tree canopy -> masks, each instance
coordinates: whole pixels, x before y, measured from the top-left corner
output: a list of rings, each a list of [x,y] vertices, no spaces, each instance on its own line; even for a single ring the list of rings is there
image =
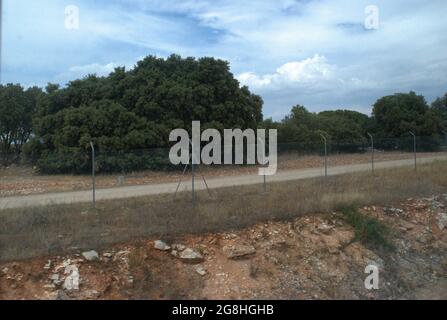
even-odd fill
[[[126,153],[136,149],[161,148],[169,146],[169,132],[176,128],[190,129],[192,120],[200,120],[203,128],[212,127],[218,129],[237,127],[243,129],[257,127],[262,120],[262,98],[249,92],[248,87],[241,87],[230,71],[227,62],[211,58],[181,58],[175,54],[166,59],[150,56],[138,62],[132,70],[127,71],[123,68],[118,68],[107,77],[88,76],[84,79],[72,81],[64,89],[52,83],[47,86],[45,95],[39,101],[34,123],[36,136],[27,148],[27,153],[38,159],[40,167],[48,171],[77,171],[88,166],[88,158],[81,156],[89,146],[89,141],[94,141],[99,153],[110,152]],[[112,170],[123,167],[123,164],[114,165],[113,157],[104,158],[99,165]],[[127,159],[126,168],[133,169],[132,160]],[[141,161],[135,161],[135,169],[140,169]]]
[[[422,95],[416,95],[415,91],[407,94],[399,93],[381,98],[373,105],[373,115],[375,122],[376,133],[379,135],[397,137],[408,136],[409,130],[420,136],[429,136],[439,131],[439,120],[426,102]]]
[[[16,159],[20,154],[23,146],[28,140],[32,132],[32,118],[36,108],[37,100],[42,93],[41,89],[34,87],[24,90],[23,87],[17,84],[10,84],[6,85],[0,85],[0,150],[1,160],[3,164],[8,164]]]
[[[344,149],[348,150],[350,145],[362,143],[365,139],[366,133],[371,121],[368,116],[358,112],[347,110],[325,111],[318,113],[310,113],[304,106],[298,105],[292,108],[291,113],[284,118],[278,125],[278,138],[280,142],[284,142],[297,144],[303,150],[312,150],[320,148],[321,135],[327,137],[333,146],[336,142],[338,148]]]
[[[438,98],[433,102],[431,106],[434,114],[439,120],[440,128],[442,132],[441,133],[445,134],[447,131],[447,93],[442,97]]]

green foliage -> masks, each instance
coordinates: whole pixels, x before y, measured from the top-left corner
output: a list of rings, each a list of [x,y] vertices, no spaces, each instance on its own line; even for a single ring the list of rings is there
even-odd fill
[[[373,116],[375,123],[375,132],[377,136],[403,138],[400,143],[402,147],[409,150],[413,150],[413,141],[409,134],[410,131],[420,137],[424,137],[431,136],[439,132],[440,124],[440,120],[426,102],[424,97],[413,92],[406,94],[400,93],[380,98],[374,105],[373,110]],[[438,149],[440,144],[440,138],[435,139],[419,139],[418,148],[421,151],[432,151]],[[386,148],[390,148],[389,144],[383,143],[382,147]]]
[[[240,88],[239,84],[230,72],[228,62],[211,58],[193,59],[173,55],[166,60],[150,56],[137,63],[134,69],[126,72],[124,68],[118,68],[107,77],[100,78],[94,75],[70,82],[67,87],[62,89],[52,83],[47,86],[45,96],[39,100],[37,115],[34,122],[36,136],[25,149],[28,156],[37,160],[38,167],[45,172],[83,172],[89,170],[89,142],[94,141],[97,150],[102,156],[98,157],[98,167],[101,172],[138,170],[148,168],[167,168],[167,153],[158,151],[151,155],[135,153],[131,150],[142,149],[165,148],[169,146],[169,134],[172,129],[179,128],[190,129],[192,119],[201,121],[202,127],[229,128],[256,128],[262,120],[262,98],[253,94],[245,87]]]
[[[37,101],[43,92],[38,88],[34,87],[24,90],[22,86],[11,84],[6,85],[0,85],[0,162],[5,165],[17,159],[21,152],[23,144],[27,142],[32,132],[32,118],[36,108]]]
[[[353,206],[342,209],[342,213],[346,222],[354,228],[355,232],[355,241],[359,241],[363,244],[372,248],[377,249],[379,248],[384,249],[392,249],[393,247],[392,243],[388,239],[390,235],[390,231],[388,227],[379,221],[377,218],[368,216],[359,212],[358,209]]]
[[[330,111],[326,111],[319,113],[312,113],[302,106],[298,105],[293,107],[291,112],[282,122],[278,124],[278,140],[282,143],[286,143],[290,149],[298,149],[306,151],[321,151],[321,134],[324,134],[328,139],[333,151],[340,151],[344,152],[351,151],[356,151],[358,145],[364,143],[367,129],[370,125],[370,118],[367,116],[358,112],[345,110]]]
[[[220,130],[227,128],[278,129],[278,151],[323,152],[321,133],[328,138],[330,152],[364,152],[369,145],[368,131],[374,134],[376,148],[395,150],[413,150],[413,141],[408,131],[414,132],[418,137],[417,145],[418,151],[434,151],[440,148],[443,132],[447,130],[447,94],[436,100],[430,108],[423,97],[413,92],[406,94],[400,93],[380,98],[374,105],[372,117],[353,111],[346,110],[326,111],[315,113],[310,112],[303,106],[297,104],[281,122],[275,122],[271,119],[263,120],[262,109],[263,102],[261,97],[250,92],[247,87],[241,87],[230,71],[228,62],[211,58],[182,58],[175,54],[166,59],[149,56],[138,62],[132,70],[126,71],[124,67],[115,69],[107,78],[94,75],[72,81],[64,89],[56,84],[48,84],[44,92],[38,88],[23,89],[20,85],[0,85],[0,154],[2,163],[7,164],[18,160],[21,155],[39,167],[43,172],[56,173],[69,172],[78,173],[91,170],[90,141],[94,141],[98,155],[98,170],[105,172],[151,169],[172,168],[168,161],[169,134],[172,129],[183,128],[190,130],[192,120],[200,120],[202,129],[213,128]]]
[[[445,132],[440,132],[442,133],[447,132],[447,92],[443,97],[439,98],[438,98],[432,103],[431,108],[436,117],[439,119],[440,125],[440,129]]]

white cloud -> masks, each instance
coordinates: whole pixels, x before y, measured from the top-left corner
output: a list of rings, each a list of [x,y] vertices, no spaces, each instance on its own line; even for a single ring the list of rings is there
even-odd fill
[[[255,92],[262,95],[265,102],[264,115],[278,118],[287,113],[294,104],[304,104],[311,110],[340,107],[367,110],[378,97],[396,92],[413,90],[426,96],[429,101],[446,92],[447,70],[447,21],[444,16],[447,9],[446,0],[432,0],[428,2],[417,0],[374,0],[380,11],[378,31],[364,30],[365,6],[372,4],[369,0],[298,0],[263,1],[259,0],[122,0],[74,1],[80,7],[80,30],[74,33],[64,29],[64,3],[51,0],[34,1],[26,0],[5,1],[3,68],[3,81],[44,84],[49,81],[65,82],[92,73],[104,75],[123,62],[135,63],[137,58],[150,54],[165,56],[176,53],[186,56],[209,56],[220,57],[230,62],[232,72]]]
[[[75,66],[70,68],[68,72],[81,76],[89,74],[95,74],[99,76],[105,76],[112,72],[117,66],[115,63],[109,63],[105,65],[102,65],[96,63],[82,66]]]
[[[294,61],[286,63],[279,67],[275,73],[262,75],[258,75],[252,72],[246,72],[241,74],[237,77],[241,84],[246,85],[255,90],[264,88],[271,89],[277,88],[283,86],[310,84],[333,79],[336,66],[327,63],[327,59],[323,56],[317,54],[312,57],[299,61]]]
[[[115,68],[119,66],[119,65],[112,62],[104,65],[98,63],[94,63],[86,65],[74,66],[71,67],[66,71],[55,76],[51,81],[52,82],[63,84],[76,79],[80,79],[86,76],[94,74],[100,77],[109,75]]]

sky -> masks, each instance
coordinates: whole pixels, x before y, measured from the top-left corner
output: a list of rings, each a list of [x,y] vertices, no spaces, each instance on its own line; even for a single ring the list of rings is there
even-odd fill
[[[1,77],[2,83],[19,83],[26,87],[35,85],[43,87],[49,82],[65,85],[70,81],[94,73],[101,76],[107,75],[118,66],[133,67],[137,61],[148,55],[167,57],[172,53],[196,57],[211,56],[229,61],[231,71],[242,85],[247,85],[251,91],[262,96],[264,103],[264,116],[279,120],[289,113],[292,106],[299,104],[314,112],[335,109],[350,109],[369,114],[375,101],[382,96],[412,90],[425,96],[428,103],[447,92],[447,1],[443,0],[336,0],[231,0],[227,1],[171,0],[3,0],[3,31]]]

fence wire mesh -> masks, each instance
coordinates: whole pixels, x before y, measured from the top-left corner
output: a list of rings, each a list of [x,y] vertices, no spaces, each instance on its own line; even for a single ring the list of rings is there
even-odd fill
[[[412,169],[412,162],[415,156],[411,137],[399,138],[374,138],[374,150],[367,139],[358,143],[346,143],[328,140],[327,149],[328,177],[324,178],[324,145],[322,140],[303,143],[293,142],[278,144],[278,174],[264,179],[258,175],[258,165],[195,165],[196,202],[191,202],[191,166],[183,173],[185,166],[170,164],[168,156],[169,148],[158,148],[120,152],[97,150],[95,155],[97,199],[96,210],[91,206],[92,170],[91,152],[52,155],[54,162],[83,166],[81,172],[67,172],[54,175],[40,171],[38,161],[29,159],[7,169],[1,169],[0,203],[6,204],[10,201],[19,201],[29,195],[46,197],[50,201],[45,205],[0,210],[0,260],[12,260],[41,255],[100,248],[109,244],[137,239],[148,236],[161,237],[172,237],[186,233],[214,231],[246,226],[258,221],[289,218],[305,213],[335,210],[342,205],[357,202],[373,204],[376,200],[385,203],[398,199],[446,190],[447,179],[438,173],[445,170],[445,162],[427,163],[435,159],[447,159],[447,142],[437,137],[416,137],[416,155],[419,166],[415,173]],[[56,203],[65,191],[86,193],[81,203]],[[407,166],[381,172],[381,165],[397,161],[406,161]],[[360,173],[332,175],[338,173],[350,173],[344,169],[353,166],[362,169]],[[377,173],[371,174],[372,154],[373,150]],[[177,197],[172,196],[181,179]],[[110,195],[105,202],[100,196]],[[205,182],[210,186],[210,191],[206,190]],[[77,196],[69,193],[70,198]]]

